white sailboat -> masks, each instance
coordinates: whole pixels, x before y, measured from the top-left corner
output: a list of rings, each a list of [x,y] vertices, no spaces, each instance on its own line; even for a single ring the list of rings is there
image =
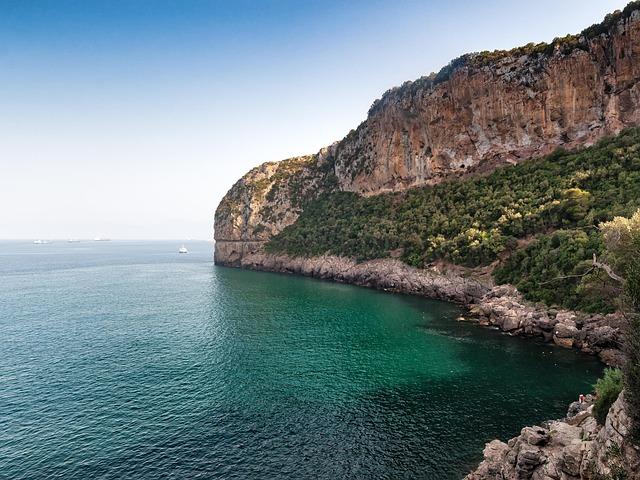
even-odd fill
[[[178,253],[183,254],[187,254],[188,252],[188,251],[184,244],[183,244],[178,251]]]

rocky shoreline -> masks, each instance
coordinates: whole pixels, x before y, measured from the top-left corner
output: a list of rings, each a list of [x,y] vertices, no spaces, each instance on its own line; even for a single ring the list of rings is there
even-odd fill
[[[604,425],[599,426],[593,415],[593,398],[590,394],[583,403],[575,402],[570,405],[566,419],[545,422],[538,426],[523,428],[519,436],[511,439],[507,443],[497,440],[489,441],[484,450],[484,459],[475,471],[468,475],[464,480],[517,480],[522,479],[545,480],[560,479],[564,480],[583,479],[593,480],[604,479],[640,479],[640,449],[632,444],[629,438],[630,420],[626,410],[623,391],[610,409]]]
[[[583,352],[597,355],[607,365],[620,366],[623,358],[621,329],[623,320],[618,314],[602,315],[560,310],[529,302],[511,285],[494,286],[489,277],[477,277],[462,269],[447,269],[434,267],[430,269],[419,269],[409,266],[397,259],[383,259],[361,262],[342,257],[326,255],[318,257],[292,257],[287,255],[263,253],[262,242],[227,243],[218,241],[216,245],[215,264],[255,270],[294,274],[377,289],[391,292],[415,295],[457,303],[467,307],[469,315],[459,319],[495,328],[512,335],[532,337],[567,348],[575,348]]]
[[[510,334],[538,338],[565,348],[575,348],[585,353],[598,355],[603,363],[616,367],[622,366],[624,355],[622,351],[623,341],[622,329],[624,318],[618,314],[593,314],[550,308],[544,305],[527,302],[513,286],[503,285],[494,287],[480,299],[469,305],[470,319],[482,325],[495,327]]]
[[[452,273],[443,273],[413,268],[396,259],[381,259],[360,263],[348,258],[327,255],[316,257],[292,257],[287,255],[256,252],[246,252],[240,259],[230,262],[221,258],[217,241],[216,246],[216,264],[255,270],[294,274],[393,292],[411,294],[468,305],[480,298],[489,291],[490,287],[487,283],[470,277],[466,278]]]

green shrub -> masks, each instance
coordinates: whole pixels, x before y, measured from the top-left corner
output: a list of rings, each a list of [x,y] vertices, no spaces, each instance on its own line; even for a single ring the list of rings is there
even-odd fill
[[[509,283],[515,285],[528,300],[543,302],[550,305],[560,305],[566,308],[595,312],[610,311],[614,309],[613,297],[592,288],[586,296],[583,291],[585,279],[591,279],[589,272],[593,272],[592,257],[595,252],[598,256],[603,248],[602,240],[598,231],[594,229],[587,230],[559,230],[551,234],[540,236],[529,245],[515,252],[494,271],[494,278],[498,284]]]
[[[603,425],[610,408],[617,398],[623,388],[622,371],[618,369],[606,368],[604,374],[597,382],[594,387],[597,395],[593,410],[594,416],[599,424]]]
[[[604,260],[613,270],[623,274],[625,294],[623,305],[628,320],[625,333],[625,345],[626,359],[624,369],[625,398],[631,420],[631,435],[635,442],[640,445],[640,209],[631,218],[618,217],[600,226],[606,248],[604,255]]]

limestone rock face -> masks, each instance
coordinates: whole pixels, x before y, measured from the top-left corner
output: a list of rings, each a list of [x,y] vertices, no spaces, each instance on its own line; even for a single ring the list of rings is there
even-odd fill
[[[615,134],[625,127],[640,125],[640,10],[631,8],[602,25],[599,31],[576,36],[545,46],[528,46],[508,52],[465,55],[435,75],[431,75],[390,90],[374,103],[365,121],[342,140],[313,155],[264,164],[250,171],[231,188],[218,207],[215,218],[216,263],[235,265],[245,252],[253,252],[264,242],[295,221],[307,202],[323,192],[341,190],[367,195],[438,183],[445,179],[489,171],[497,166],[548,153],[560,146],[568,148],[590,145],[603,136]],[[566,343],[566,337],[558,336],[559,343]]]
[[[371,110],[368,119],[340,145],[335,166],[342,189],[367,194],[371,194],[438,182],[443,178],[476,170],[487,170],[497,165],[546,154],[561,145],[569,148],[591,144],[604,135],[611,135],[630,125],[637,125],[640,120],[638,80],[640,76],[640,24],[635,14],[617,24],[608,34],[589,39],[577,38],[578,47],[566,51],[558,44],[552,55],[518,54],[508,55],[484,65],[478,56],[463,57],[460,67],[454,69],[447,80],[436,84],[428,79],[422,79],[389,91]]]
[[[326,155],[323,150],[319,154],[293,158],[279,162],[265,163],[253,169],[240,179],[229,191],[217,207],[214,226],[216,244],[215,249],[216,263],[236,266],[243,255],[260,250],[264,242],[295,221],[302,210],[303,203],[322,191],[329,191],[332,180],[331,169],[326,168]]]

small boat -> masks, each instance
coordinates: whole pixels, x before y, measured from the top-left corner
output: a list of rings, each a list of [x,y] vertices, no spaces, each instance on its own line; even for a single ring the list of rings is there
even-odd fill
[[[48,240],[44,240],[38,239],[33,241],[34,244],[48,244],[49,242]]]
[[[71,238],[66,241],[69,243],[76,243],[80,241],[80,240],[72,238]]]
[[[110,241],[110,239],[108,238],[99,237],[95,237],[94,240],[95,241]]]
[[[178,251],[178,253],[183,254],[187,254],[188,252],[187,248],[183,244]]]

